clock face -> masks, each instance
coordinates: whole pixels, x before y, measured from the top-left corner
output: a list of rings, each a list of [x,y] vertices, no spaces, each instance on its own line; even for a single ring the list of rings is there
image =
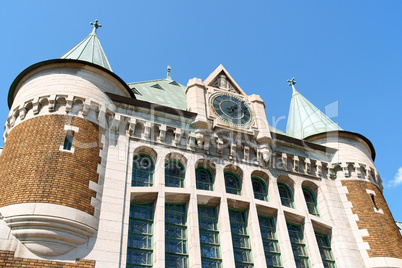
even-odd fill
[[[246,104],[244,100],[231,94],[219,93],[215,93],[217,94],[212,95],[210,99],[210,105],[213,111],[219,116],[221,120],[231,125],[238,126],[247,126],[251,124],[252,120],[252,115],[250,107]]]

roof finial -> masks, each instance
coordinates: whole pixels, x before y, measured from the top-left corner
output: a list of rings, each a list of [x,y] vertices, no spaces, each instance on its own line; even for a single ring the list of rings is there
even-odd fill
[[[97,34],[96,33],[97,28],[102,27],[102,25],[98,24],[98,20],[96,18],[95,23],[90,22],[92,23],[89,24],[93,25],[93,32],[91,33],[93,33]]]
[[[294,87],[294,86],[296,83],[294,76],[291,80],[287,80],[287,81],[289,84],[287,85]]]
[[[171,79],[171,74],[170,76],[171,71],[171,67],[169,64],[167,67],[167,78],[165,79]]]

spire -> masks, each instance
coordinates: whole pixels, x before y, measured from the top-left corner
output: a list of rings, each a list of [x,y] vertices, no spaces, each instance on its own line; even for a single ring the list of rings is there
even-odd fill
[[[95,23],[90,22],[92,26],[93,24],[93,29],[91,33],[83,40],[59,58],[64,59],[74,59],[81,60],[93,63],[103,67],[111,71],[112,71],[111,67],[103,50],[100,42],[97,36],[96,31],[101,26],[98,22],[98,20],[95,20]]]
[[[165,79],[171,80],[171,67],[169,64],[167,67],[167,78]]]
[[[292,86],[293,92],[289,112],[286,133],[288,135],[295,138],[302,139],[312,135],[335,130],[342,130],[341,128],[297,91],[295,87],[296,81],[294,79],[286,81]]]

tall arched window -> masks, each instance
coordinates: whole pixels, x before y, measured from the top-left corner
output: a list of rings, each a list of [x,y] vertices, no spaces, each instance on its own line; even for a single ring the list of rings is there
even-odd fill
[[[165,162],[165,186],[172,187],[182,188],[184,187],[185,169],[183,165],[178,161],[174,160],[169,160]]]
[[[315,195],[309,188],[305,187],[302,188],[304,197],[308,208],[309,213],[313,215],[320,216],[317,204],[316,196]]]
[[[254,197],[257,199],[265,201],[268,201],[267,187],[265,182],[261,179],[257,177],[252,177],[252,184],[254,193]]]
[[[231,172],[225,172],[224,175],[225,180],[226,192],[229,193],[240,195],[241,195],[241,183],[240,179],[235,173]]]
[[[294,208],[293,195],[291,190],[289,186],[284,183],[279,182],[278,184],[278,188],[281,200],[282,205],[289,207]]]
[[[153,159],[148,155],[141,153],[134,155],[133,163],[132,182],[132,186],[138,186],[149,187],[153,186],[153,176],[155,167]]]
[[[196,169],[196,187],[197,189],[213,191],[214,178],[212,172],[207,168],[203,166],[198,166]]]

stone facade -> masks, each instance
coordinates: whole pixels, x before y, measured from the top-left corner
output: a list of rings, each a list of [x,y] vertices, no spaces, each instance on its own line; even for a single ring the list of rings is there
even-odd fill
[[[10,113],[5,124],[5,146],[0,157],[0,263],[5,266],[92,267],[125,267],[138,261],[157,267],[177,267],[172,262],[181,263],[186,267],[202,267],[203,262],[212,260],[222,267],[266,267],[274,259],[281,267],[332,267],[402,267],[402,240],[382,194],[382,182],[374,163],[374,147],[363,135],[345,131],[319,133],[302,140],[289,136],[269,126],[263,101],[258,95],[247,95],[221,65],[206,79],[192,78],[178,98],[183,98],[187,104],[186,109],[179,109],[140,99],[133,83],[131,88],[116,75],[101,67],[78,60],[60,59],[35,64],[19,75],[11,87],[9,98]],[[212,230],[206,230],[201,212],[205,206],[216,210],[209,218],[216,222]],[[205,235],[214,232],[216,254],[206,253]],[[243,123],[236,119],[237,111],[249,109],[249,114]],[[134,225],[139,223],[150,227],[136,233]],[[161,85],[151,81],[149,89],[164,90]],[[164,80],[165,85],[181,86],[170,78]],[[181,230],[179,239],[171,235],[173,230]],[[262,222],[274,234],[268,237]],[[174,164],[179,167],[174,174],[170,169]],[[213,103],[217,96],[221,96],[219,105]],[[173,215],[180,215],[181,221]]]
[[[0,172],[0,184],[6,186],[0,188],[0,206],[24,203],[50,203],[74,208],[93,215],[95,210],[91,203],[91,199],[95,197],[96,192],[88,188],[90,181],[98,183],[97,167],[100,162],[99,151],[99,128],[92,123],[77,117],[69,117],[61,115],[46,115],[33,118],[20,124],[13,129],[9,135],[7,144],[4,152],[1,156],[0,161],[3,167]],[[64,142],[66,130],[64,126],[72,126],[76,129],[72,146],[76,151],[72,153],[60,149]],[[17,158],[18,165],[14,165]]]

